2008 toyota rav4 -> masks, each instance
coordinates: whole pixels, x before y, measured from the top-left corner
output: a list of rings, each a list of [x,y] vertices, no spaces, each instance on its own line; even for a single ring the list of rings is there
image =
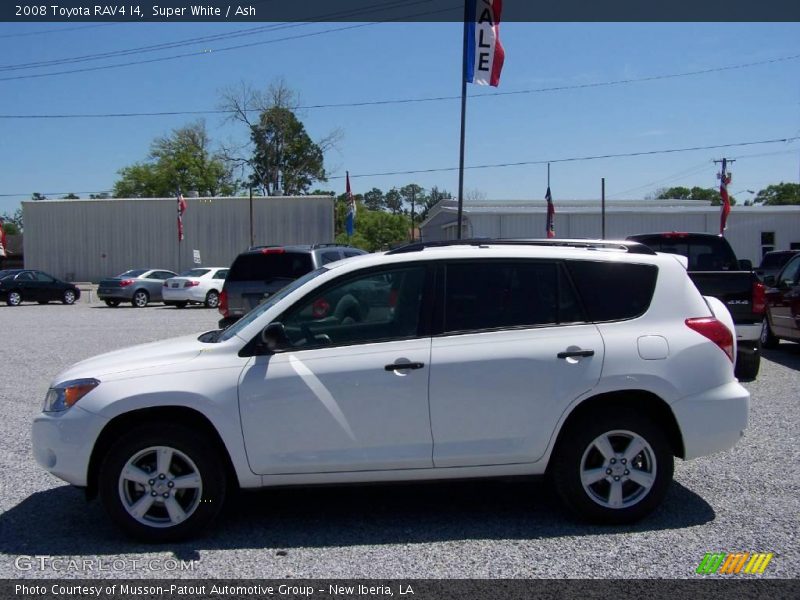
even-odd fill
[[[192,534],[217,516],[230,483],[245,488],[279,485],[437,479],[548,474],[566,507],[589,520],[622,523],[641,518],[660,504],[673,475],[673,455],[687,459],[731,448],[747,425],[749,395],[732,375],[735,348],[731,316],[719,301],[700,296],[678,256],[658,254],[636,243],[483,240],[411,246],[330,264],[297,279],[228,329],[113,352],[79,363],[57,376],[32,427],[36,460],[59,478],[98,493],[110,517],[129,534],[149,540],[172,540]]]

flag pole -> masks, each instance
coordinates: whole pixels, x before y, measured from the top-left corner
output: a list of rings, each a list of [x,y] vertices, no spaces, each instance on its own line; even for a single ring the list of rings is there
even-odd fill
[[[467,82],[467,56],[468,34],[468,20],[469,16],[468,3],[471,0],[464,0],[463,46],[462,51],[461,103],[460,128],[460,144],[459,167],[458,196],[457,229],[457,240],[462,239],[463,203],[464,156],[465,154],[465,124],[466,104]]]

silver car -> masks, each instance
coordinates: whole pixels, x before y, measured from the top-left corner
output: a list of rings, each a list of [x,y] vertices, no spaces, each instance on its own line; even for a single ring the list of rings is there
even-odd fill
[[[115,277],[102,280],[99,284],[97,292],[99,298],[105,302],[108,307],[116,307],[124,301],[130,302],[135,308],[143,308],[150,302],[163,302],[162,290],[165,280],[178,276],[173,271],[159,269],[136,269],[127,271]]]

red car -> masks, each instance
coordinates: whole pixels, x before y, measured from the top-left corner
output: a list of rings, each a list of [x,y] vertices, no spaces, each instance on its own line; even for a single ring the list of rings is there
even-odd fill
[[[762,327],[761,342],[763,347],[770,348],[775,348],[781,339],[800,342],[800,253],[787,263],[775,278],[769,277],[764,280],[769,287],[766,291],[766,315]]]

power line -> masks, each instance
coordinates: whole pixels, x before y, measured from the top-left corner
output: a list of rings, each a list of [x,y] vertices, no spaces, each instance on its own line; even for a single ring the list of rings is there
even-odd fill
[[[224,33],[190,38],[120,50],[97,53],[57,59],[9,65],[0,65],[0,71],[10,71],[33,68],[39,68],[64,64],[71,64],[121,56],[150,52],[246,36],[272,31],[306,26],[314,23],[364,14],[364,10],[371,13],[373,9],[380,11],[401,6],[409,6],[408,2],[403,2],[399,0],[392,0],[387,3],[377,4],[359,9],[326,14],[311,18],[307,22],[295,23],[272,24],[242,29]],[[409,5],[418,4],[428,0],[417,0]]]
[[[84,25],[62,28],[57,28],[27,32],[4,34],[0,35],[0,39],[7,38],[24,37],[38,35],[42,35],[66,32],[70,31],[117,25],[121,23],[101,23],[99,24]]]
[[[799,140],[800,136],[763,140],[681,148],[663,149],[625,153],[559,158],[466,166],[465,169],[476,169],[499,168],[534,165],[552,163],[577,162],[602,159],[636,157],[663,154],[759,145],[781,143],[789,143]],[[459,167],[446,167],[444,168],[409,170],[363,174],[350,174],[351,178],[374,177],[400,175],[456,171]],[[91,194],[108,193],[109,190],[88,192],[44,192],[43,195],[59,195],[72,193]],[[30,193],[0,193],[0,197],[23,197],[30,196]],[[344,179],[344,176],[334,176],[327,178],[331,180]]]
[[[470,98],[489,98],[501,96],[541,93],[622,85],[706,74],[746,68],[799,59],[800,54],[766,60],[712,68],[701,70],[601,82],[501,92],[476,94]],[[111,113],[59,114],[0,115],[0,119],[56,119],[79,118],[114,118],[163,116],[230,114],[235,111],[216,109],[184,111],[127,112]],[[343,108],[443,101],[460,100],[460,96],[431,96],[429,97],[405,98],[339,103],[315,104],[296,107],[302,110],[332,108]],[[339,30],[328,30],[307,35],[313,35]],[[257,112],[256,108],[247,112]],[[283,40],[271,40],[265,43]]]
[[[312,37],[337,32],[351,30],[401,20],[427,16],[452,11],[453,6],[447,8],[428,11],[384,20],[357,24],[287,37],[218,48],[185,53],[150,59],[74,69],[39,74],[19,75],[0,78],[0,81],[8,81],[41,78],[58,75],[88,72],[125,67],[142,64],[148,64],[178,59],[205,55],[215,52],[223,52],[269,44]]]

